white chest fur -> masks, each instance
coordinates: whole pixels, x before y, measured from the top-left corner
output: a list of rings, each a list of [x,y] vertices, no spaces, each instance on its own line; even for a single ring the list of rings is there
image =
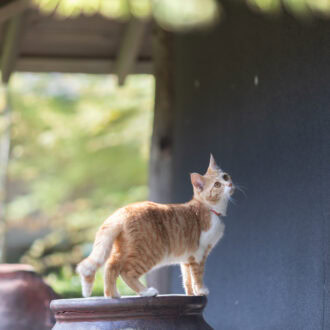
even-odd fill
[[[225,226],[220,217],[212,213],[211,214],[211,223],[210,227],[208,231],[202,231],[199,242],[199,246],[197,250],[193,254],[197,262],[201,262],[205,254],[206,250],[210,249],[209,248],[210,244],[212,249],[223,236],[225,228]],[[166,256],[161,262],[157,264],[154,268],[157,268],[165,265],[176,264],[183,262],[187,262],[189,258],[193,255],[188,251],[182,255],[178,256],[174,256],[170,255]]]
[[[202,231],[200,238],[200,242],[198,250],[197,250],[195,255],[198,262],[199,261],[203,258],[206,248],[207,250],[210,244],[212,249],[223,236],[224,234],[225,226],[220,217],[212,213],[211,216],[211,225],[208,231]]]

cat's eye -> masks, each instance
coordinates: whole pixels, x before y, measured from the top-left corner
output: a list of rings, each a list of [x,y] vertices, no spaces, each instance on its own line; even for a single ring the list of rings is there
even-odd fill
[[[227,174],[223,174],[222,178],[226,181],[229,181],[229,175]]]
[[[215,182],[214,187],[218,188],[222,185],[221,184],[220,182]]]

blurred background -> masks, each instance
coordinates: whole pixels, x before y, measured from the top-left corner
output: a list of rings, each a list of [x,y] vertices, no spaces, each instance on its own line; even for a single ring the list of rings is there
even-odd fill
[[[31,74],[17,73],[11,81],[12,119],[12,127],[11,158],[8,169],[8,179],[6,253],[6,262],[13,263],[21,262],[30,264],[39,272],[44,275],[55,290],[61,294],[71,296],[80,296],[80,286],[78,278],[74,274],[75,265],[90,251],[96,230],[108,215],[121,206],[133,202],[147,199],[147,173],[154,93],[154,80],[152,75],[130,76],[123,87],[118,87],[116,76],[103,76],[76,74]],[[98,282],[96,295],[102,295],[103,286]]]
[[[187,201],[192,195],[189,173],[206,171],[210,152],[235,181],[246,187],[246,195],[235,193],[236,204],[230,208],[226,219],[226,235],[210,256],[206,266],[205,281],[210,290],[205,316],[215,329],[307,329],[330,329],[330,124],[329,97],[330,0],[39,0],[5,0],[0,3],[1,82],[0,87],[0,262],[29,264],[63,297],[80,297],[80,285],[74,270],[77,263],[90,252],[96,229],[112,211],[126,204],[146,199],[164,203]],[[152,273],[143,279],[163,293],[183,293],[179,267],[165,268]],[[102,273],[99,271],[93,295],[103,295]],[[122,294],[132,294],[119,279],[118,285]]]

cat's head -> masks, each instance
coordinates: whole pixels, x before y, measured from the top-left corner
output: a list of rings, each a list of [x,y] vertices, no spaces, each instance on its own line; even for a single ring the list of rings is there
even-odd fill
[[[204,203],[212,207],[228,201],[230,197],[234,192],[234,186],[230,175],[222,171],[216,163],[211,153],[209,166],[206,173],[203,175],[196,173],[191,173],[191,181],[193,186],[194,192],[194,197]]]

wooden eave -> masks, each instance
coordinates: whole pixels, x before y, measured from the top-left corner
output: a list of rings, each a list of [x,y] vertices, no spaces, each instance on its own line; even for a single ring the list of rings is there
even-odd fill
[[[46,15],[28,5],[24,8],[25,0],[16,0],[7,3],[7,11],[5,6],[0,7],[0,46],[2,59],[6,48],[10,47],[8,39],[10,37],[12,43],[11,48],[15,47],[15,60],[10,61],[10,70],[28,72],[69,72],[73,73],[118,74],[122,83],[128,73],[152,73],[152,50],[151,43],[153,23],[149,21],[139,22],[128,20],[110,19],[100,15],[88,16],[83,15],[73,18],[59,18],[54,14]],[[8,37],[10,25],[24,14],[24,25],[19,31],[19,36]],[[14,9],[13,3],[17,4]],[[2,65],[1,70],[5,71]]]

